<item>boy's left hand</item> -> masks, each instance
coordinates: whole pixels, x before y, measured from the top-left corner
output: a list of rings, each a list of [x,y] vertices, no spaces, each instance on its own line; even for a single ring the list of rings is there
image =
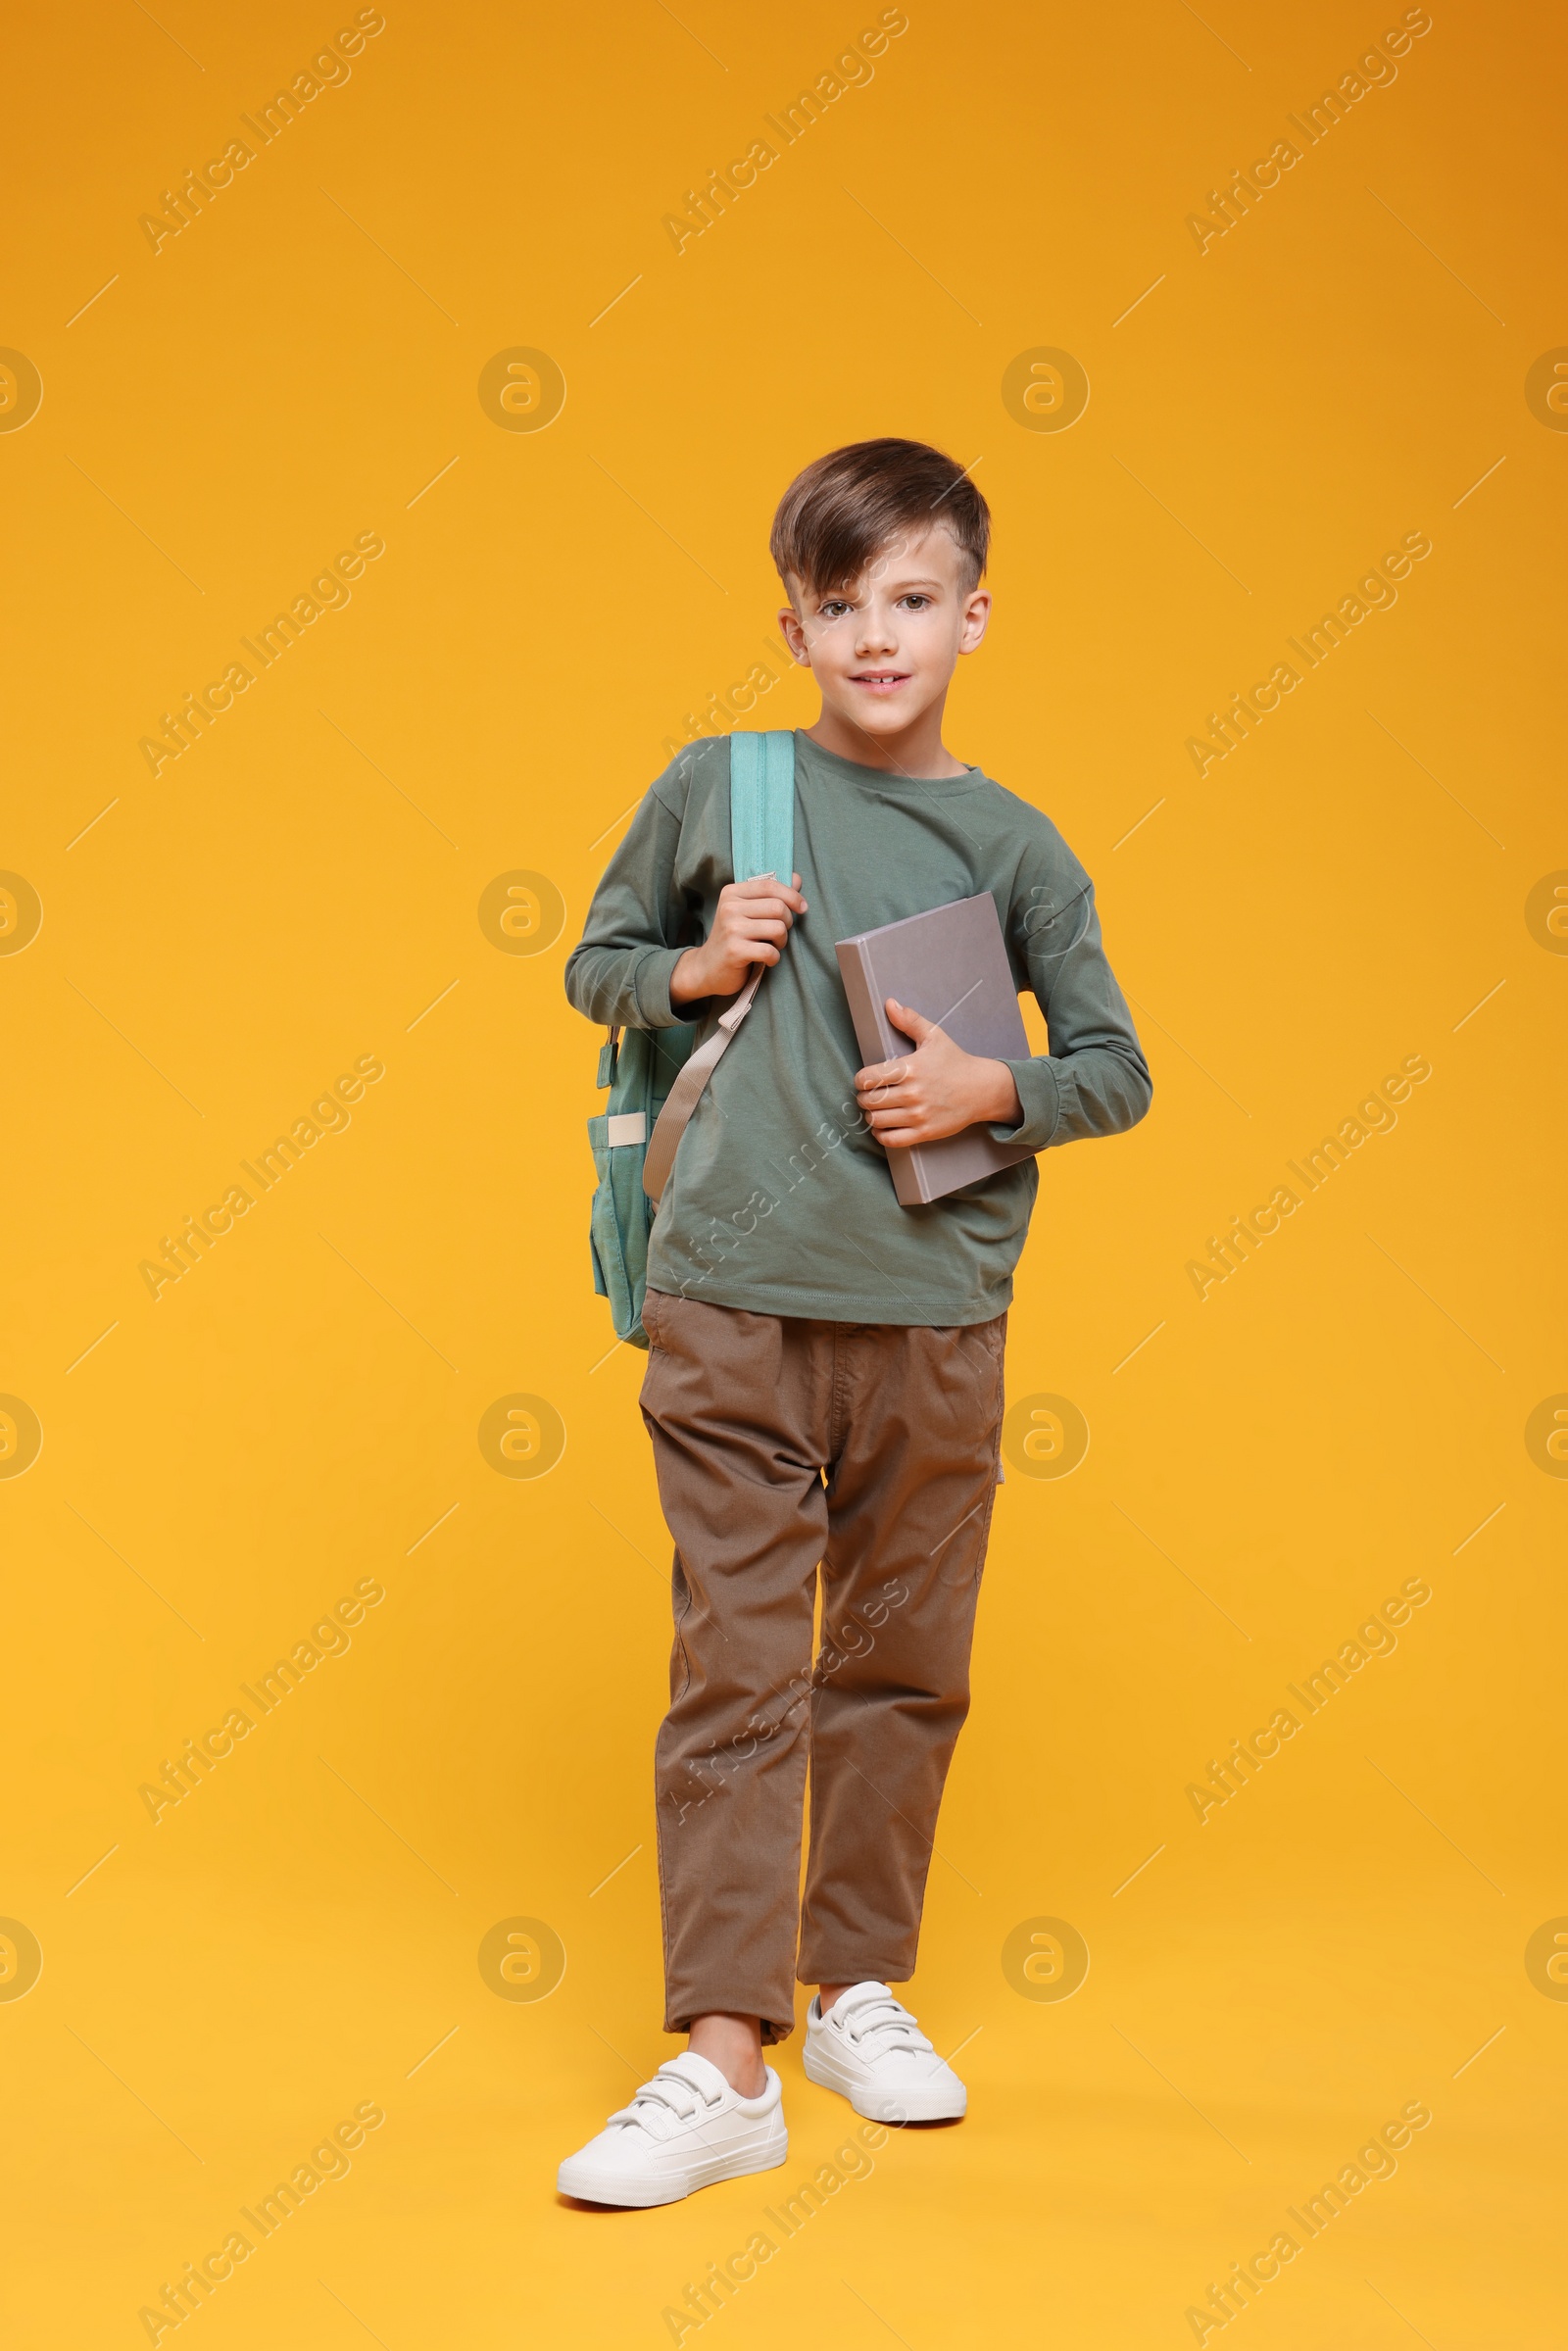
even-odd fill
[[[978,1122],[1018,1124],[1023,1114],[1012,1073],[1004,1061],[968,1054],[934,1022],[891,998],[886,1001],[886,1012],[894,1027],[914,1040],[915,1050],[911,1054],[859,1069],[855,1080],[858,1103],[876,1139],[888,1148],[907,1148],[940,1140]]]

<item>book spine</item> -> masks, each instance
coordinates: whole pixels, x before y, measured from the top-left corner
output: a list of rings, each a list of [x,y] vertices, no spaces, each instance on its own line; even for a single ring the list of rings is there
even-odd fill
[[[868,950],[864,942],[856,941],[837,946],[836,953],[858,1046],[865,1064],[891,1057],[895,1049],[892,1033],[882,1008],[873,992]]]
[[[875,981],[867,942],[855,941],[836,946],[836,953],[859,1050],[866,1064],[893,1058],[903,1046],[888,1021]],[[932,1196],[915,1151],[883,1149],[900,1204],[909,1206],[928,1204]]]

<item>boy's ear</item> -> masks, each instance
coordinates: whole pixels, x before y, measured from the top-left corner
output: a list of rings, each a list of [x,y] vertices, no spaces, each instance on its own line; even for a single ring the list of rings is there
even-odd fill
[[[977,587],[964,599],[958,650],[961,655],[974,651],[983,639],[989,621],[992,600],[990,592]]]
[[[809,659],[803,625],[796,606],[793,602],[777,612],[780,632],[796,663],[808,666]]]

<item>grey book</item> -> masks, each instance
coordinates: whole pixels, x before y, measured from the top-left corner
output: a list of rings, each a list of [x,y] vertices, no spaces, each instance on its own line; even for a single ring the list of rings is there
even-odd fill
[[[1030,1052],[1011,968],[993,897],[983,892],[836,943],[836,954],[864,1065],[889,1060],[913,1050],[912,1043],[893,1028],[884,1006],[889,997],[929,1018],[968,1053],[1010,1061],[1029,1057]],[[1035,1155],[1033,1151],[997,1143],[982,1123],[929,1145],[885,1151],[898,1199],[905,1207],[922,1205]]]

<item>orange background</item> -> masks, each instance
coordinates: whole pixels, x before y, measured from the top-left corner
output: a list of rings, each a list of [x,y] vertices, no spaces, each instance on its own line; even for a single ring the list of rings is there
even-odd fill
[[[962,2130],[897,2135],[710,2322],[732,2344],[1191,2343],[1187,2312],[1411,2100],[1434,2120],[1247,2312],[1256,2345],[1475,2348],[1550,2339],[1568,2006],[1532,1936],[1568,1913],[1560,1784],[1562,1277],[1558,733],[1564,436],[1536,363],[1564,347],[1561,30],[1545,10],[1439,7],[1397,69],[1203,252],[1186,224],[1400,16],[1141,4],[1071,16],[916,0],[874,67],[679,254],[661,222],[880,14],[690,0],[583,13],[395,5],[340,79],[156,253],[137,221],[351,22],[284,2],[261,17],[164,0],[22,25],[10,74],[6,345],[39,371],[2,407],[9,784],[0,863],[38,894],[0,902],[8,1092],[2,1390],[37,1415],[42,1451],[0,1481],[10,1680],[0,2013],[9,2111],[9,2339],[70,2350],[149,2340],[138,2313],[365,2103],[386,2121],[213,2295],[200,2327],[218,2346],[669,2342],[665,2311],[848,2138],[846,2111],[783,2053],[792,2166],[662,2213],[590,2217],[556,2204],[553,2168],[662,2056],[648,1760],[667,1653],[666,1555],[627,1349],[614,1352],[585,1249],[595,1037],[564,1004],[560,968],[620,821],[689,721],[764,655],[778,595],[764,548],[778,491],[821,448],[884,430],[931,437],[973,465],[996,514],[995,624],[954,696],[951,744],[1051,813],[1088,865],[1157,1078],[1153,1115],[1128,1139],[1050,1156],[1013,1322],[1008,1396],[1067,1398],[1091,1434],[1070,1477],[1007,1476],[912,2004],[972,2083]],[[1200,1301],[1185,1266],[1409,1055],[1433,1074],[1248,1263]],[[1413,530],[1433,553],[1236,751],[1199,776],[1185,743]],[[1186,1789],[1411,1578],[1434,1595],[1242,1792],[1200,1824]],[[385,551],[192,746],[152,773],[137,745],[365,532]],[[385,1072],[182,1280],[151,1296],[138,1268],[364,1056]],[[156,1825],[137,1791],[363,1583],[386,1596]],[[1008,367],[1043,347],[1076,359],[1091,398],[1069,430],[1028,430],[1001,394]],[[518,1395],[560,1415],[565,1452],[543,1478],[498,1476],[480,1419]],[[505,430],[480,373],[517,348],[549,356],[566,399],[547,430]],[[503,1999],[490,1931],[522,1918],[560,1937],[566,1973],[547,1999]],[[1027,1998],[1015,1935],[1049,1917],[1084,1937],[1090,1974],[1069,1999]],[[515,872],[545,876],[565,911],[508,953],[481,896]],[[815,703],[793,676],[747,722],[807,723]]]

